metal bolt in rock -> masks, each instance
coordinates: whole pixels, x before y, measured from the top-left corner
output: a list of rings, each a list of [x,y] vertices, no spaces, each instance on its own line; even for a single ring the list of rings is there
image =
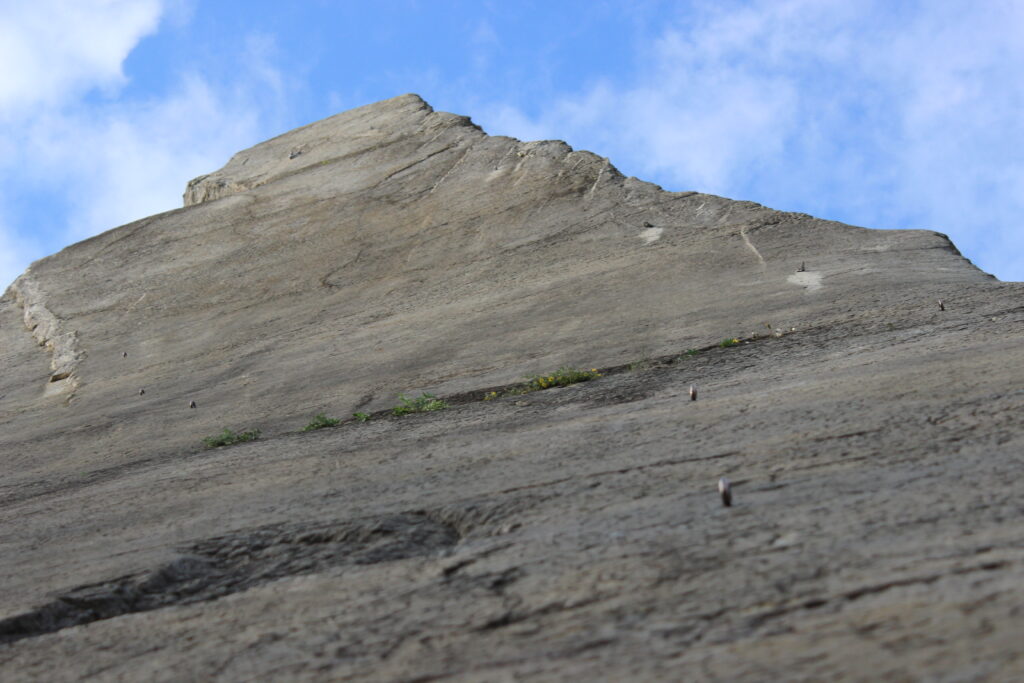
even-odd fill
[[[939,298],[938,303],[940,311],[944,311],[945,309],[944,302],[941,298],[940,300]]]
[[[718,484],[718,489],[724,506],[729,507],[732,505],[731,483],[727,477],[720,477]]]
[[[690,400],[692,401],[696,401],[697,399],[697,391],[695,387],[696,386],[691,385],[689,388],[689,392]]]
[[[190,401],[189,406],[190,409],[194,409],[198,406],[196,406],[196,402],[193,400],[194,401]]]
[[[145,394],[145,390],[140,388],[139,393],[140,396]]]

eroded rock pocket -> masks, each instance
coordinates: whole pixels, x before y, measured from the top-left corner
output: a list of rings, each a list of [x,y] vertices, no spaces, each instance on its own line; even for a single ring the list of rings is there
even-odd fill
[[[425,512],[408,512],[379,517],[322,525],[278,525],[207,539],[187,548],[182,556],[151,572],[77,588],[36,610],[0,621],[0,643],[7,643],[126,614],[212,600],[284,577],[315,573],[332,567],[381,563],[434,554],[457,543],[461,537],[455,526]]]

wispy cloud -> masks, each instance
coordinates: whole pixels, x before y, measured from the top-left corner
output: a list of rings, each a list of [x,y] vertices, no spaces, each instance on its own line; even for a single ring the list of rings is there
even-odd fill
[[[749,3],[709,2],[690,14],[675,17],[636,47],[638,69],[628,81],[600,81],[529,116],[507,103],[497,103],[477,117],[490,131],[530,138],[557,136],[610,157],[624,170],[678,189],[695,189],[875,227],[931,228],[949,233],[970,258],[1006,279],[1024,279],[1024,238],[1016,218],[1024,212],[1024,83],[1018,75],[1024,71],[1024,8],[1020,4],[944,2],[903,5],[880,2],[851,3],[816,0],[763,0]]]
[[[217,92],[199,76],[189,74],[167,97],[136,103],[118,103],[86,110],[62,111],[46,115],[27,127],[27,150],[32,159],[28,166],[37,187],[48,184],[61,187],[61,194],[70,205],[63,242],[72,242],[151,214],[179,207],[187,179],[220,168],[231,154],[259,139],[259,111],[242,95],[226,95]]]
[[[121,64],[138,41],[156,29],[163,8],[158,0],[124,0],[80,1],[42,0],[30,3],[13,0],[0,0],[4,21],[0,23],[0,63],[8,66],[0,71],[0,123],[3,127],[0,143],[0,179],[5,189],[0,199],[0,288],[4,287],[26,267],[29,261],[42,255],[48,241],[27,225],[19,227],[19,218],[12,209],[17,195],[30,192],[26,178],[45,176],[31,142],[45,127],[44,121],[60,120],[65,107],[89,91],[98,88],[110,91],[125,84]],[[76,147],[82,138],[73,136]],[[83,137],[88,139],[88,131],[82,129]]]
[[[252,37],[230,84],[215,84],[196,72],[185,72],[160,95],[126,96],[122,64],[136,44],[156,27],[164,7],[156,1],[77,0],[73,3],[20,3],[3,29],[20,36],[14,48],[0,37],[0,48],[27,65],[28,77],[0,77],[0,117],[6,121],[6,134],[0,141],[0,177],[6,192],[0,199],[0,288],[4,287],[32,261],[67,244],[136,219],[178,207],[187,179],[222,166],[231,154],[265,137],[267,124],[280,120],[286,91],[281,75],[273,66],[273,40]],[[35,230],[30,208],[15,200],[18,195],[39,197],[51,194],[55,198],[47,213],[51,222],[45,235]],[[99,87],[105,96],[85,101]],[[174,3],[178,17],[188,4]],[[47,53],[53,45],[61,46],[56,57]]]
[[[4,20],[0,25],[0,63],[7,66],[0,71],[0,115],[7,117],[28,113],[39,104],[57,104],[84,91],[97,87],[116,87],[124,82],[122,66],[124,59],[141,38],[155,30],[162,12],[162,3],[158,0],[38,0],[30,2],[3,0],[0,5]]]

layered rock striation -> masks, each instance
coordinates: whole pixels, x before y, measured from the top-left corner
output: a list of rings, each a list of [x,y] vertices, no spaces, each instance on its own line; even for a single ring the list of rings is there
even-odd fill
[[[671,192],[619,173],[608,160],[555,141],[529,142],[488,135],[466,118],[435,111],[413,94],[336,115],[237,153],[223,169],[189,182],[182,208],[109,231],[36,263],[0,298],[0,670],[2,678],[486,680],[1012,679],[1020,673],[1018,608],[1024,548],[1013,476],[1020,465],[1024,310],[1020,284],[998,282],[966,261],[945,236],[924,230],[875,231],[694,192]],[[564,366],[594,368],[602,377],[570,386],[519,395],[517,381]],[[389,412],[399,396],[423,392],[448,400],[448,410],[398,417]],[[211,451],[202,440],[225,429],[260,429],[260,440]],[[327,430],[300,431],[317,412],[344,418],[364,414]],[[732,480],[733,506],[723,507],[716,486],[721,475]]]

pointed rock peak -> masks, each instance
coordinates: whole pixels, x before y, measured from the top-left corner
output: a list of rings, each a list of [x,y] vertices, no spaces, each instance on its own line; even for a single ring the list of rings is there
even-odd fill
[[[416,107],[433,111],[433,108],[419,95],[415,93],[408,93],[366,105],[362,108],[388,108],[411,107]]]
[[[211,174],[200,176],[190,181],[183,196],[186,207],[249,190],[314,167],[328,165],[338,160],[353,158],[362,153],[420,133],[436,134],[438,129],[449,127],[466,127],[483,133],[468,117],[436,111],[417,94],[409,93],[352,109],[293,130],[235,154],[223,168]]]

